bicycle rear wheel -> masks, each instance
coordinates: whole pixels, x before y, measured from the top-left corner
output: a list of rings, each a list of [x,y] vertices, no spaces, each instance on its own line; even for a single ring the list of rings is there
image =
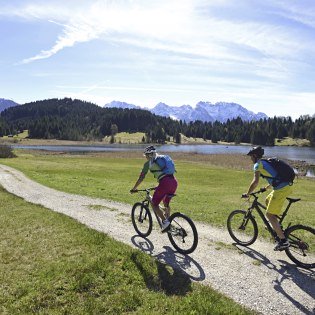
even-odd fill
[[[292,226],[285,231],[285,235],[290,242],[290,246],[285,251],[288,257],[296,264],[301,267],[309,269],[311,268],[315,268],[315,229],[311,227],[300,225]]]
[[[189,254],[193,252],[196,248],[198,243],[198,235],[197,230],[193,222],[190,218],[183,214],[178,212],[171,215],[169,219],[170,221],[170,227],[168,231],[168,236],[171,243],[174,248],[179,252],[183,254]]]
[[[152,217],[150,212],[147,206],[142,204],[143,203],[135,203],[132,209],[131,213],[131,217],[133,225],[136,231],[140,236],[145,237],[146,237],[151,233],[152,229]]]
[[[234,210],[229,214],[227,221],[227,228],[229,233],[231,237],[236,243],[241,245],[246,246],[253,244],[256,240],[258,235],[258,229],[257,224],[255,220],[252,215],[246,215],[248,211],[242,210]]]

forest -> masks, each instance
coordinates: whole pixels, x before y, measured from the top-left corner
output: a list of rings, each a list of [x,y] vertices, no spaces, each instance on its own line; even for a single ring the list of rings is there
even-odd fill
[[[239,118],[232,119],[225,122],[205,122],[197,121],[193,122],[177,121],[170,118],[155,115],[146,110],[136,109],[103,108],[91,103],[70,98],[51,99],[33,102],[9,108],[2,112],[0,118],[0,136],[17,134],[23,130],[29,130],[29,138],[43,139],[78,140],[95,140],[100,141],[106,136],[113,136],[118,132],[145,132],[144,142],[164,143],[172,138],[177,143],[181,143],[181,135],[209,140],[215,143],[219,141],[232,142],[236,144],[243,143],[249,143],[263,145],[274,145],[276,139],[287,137],[306,139],[310,141],[311,145],[315,147],[315,116],[302,116],[294,121],[289,117],[276,117],[254,121],[243,121]]]

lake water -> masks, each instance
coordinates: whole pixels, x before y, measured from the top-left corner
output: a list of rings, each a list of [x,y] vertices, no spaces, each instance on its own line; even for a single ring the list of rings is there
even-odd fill
[[[73,145],[12,145],[13,148],[20,149],[30,149],[54,151],[73,152],[101,152],[108,151],[106,152],[115,151],[137,151],[141,152],[146,145],[122,145],[116,144],[114,145],[85,146]],[[234,145],[229,146],[225,145],[162,145],[157,148],[161,152],[179,152],[203,154],[246,154],[252,146]],[[311,165],[315,165],[315,148],[307,147],[297,147],[276,146],[272,147],[264,147],[265,151],[265,156],[268,157],[276,156],[279,158],[286,158],[292,160],[298,160],[305,161]]]
[[[122,145],[117,144],[113,145],[96,145],[92,146],[86,145],[12,145],[13,148],[18,149],[30,149],[52,151],[75,152],[104,152],[133,151],[137,151],[142,152],[147,145]],[[242,145],[230,145],[232,146],[224,145],[163,145],[158,146],[158,150],[163,153],[180,152],[198,154],[247,154],[251,146]],[[306,177],[315,177],[315,148],[305,147],[289,147],[283,146],[279,147],[275,146],[276,147],[264,147],[266,157],[271,157],[275,156],[279,158],[284,158],[292,160],[297,160],[304,161],[312,165],[307,171]]]

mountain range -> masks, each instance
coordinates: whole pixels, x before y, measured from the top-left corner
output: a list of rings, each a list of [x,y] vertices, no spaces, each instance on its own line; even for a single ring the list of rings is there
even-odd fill
[[[138,106],[124,102],[112,101],[112,102],[104,105],[104,107],[124,108],[133,109],[145,109],[157,115],[171,118],[188,122],[199,120],[203,122],[212,122],[216,121],[225,122],[229,119],[240,117],[244,121],[249,121],[263,119],[268,117],[267,115],[261,112],[256,114],[240,105],[235,103],[218,102],[214,104],[207,102],[198,102],[194,108],[190,105],[175,106],[171,106],[164,103],[159,103],[151,109]]]
[[[102,107],[129,109],[138,109],[147,110],[156,115],[165,117],[169,117],[175,120],[180,120],[188,122],[199,120],[203,122],[215,122],[213,121],[225,122],[229,119],[240,117],[244,121],[249,121],[263,119],[268,117],[267,115],[261,112],[256,114],[240,105],[235,103],[218,102],[214,104],[207,102],[198,102],[194,108],[190,105],[175,106],[171,106],[164,103],[159,103],[151,109],[124,102],[117,101],[113,101],[105,105]],[[10,107],[21,105],[9,99],[0,98],[0,112]]]
[[[6,109],[10,107],[13,107],[19,105],[19,104],[11,100],[6,99],[2,98],[0,98],[0,112],[1,112]]]

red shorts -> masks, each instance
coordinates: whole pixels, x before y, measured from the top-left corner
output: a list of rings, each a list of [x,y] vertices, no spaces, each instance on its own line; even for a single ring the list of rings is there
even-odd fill
[[[170,195],[175,193],[178,184],[176,178],[173,176],[166,175],[168,176],[163,177],[159,182],[159,184],[155,190],[152,200],[152,204],[155,206],[159,205],[162,200],[165,206],[168,206],[171,199]]]

